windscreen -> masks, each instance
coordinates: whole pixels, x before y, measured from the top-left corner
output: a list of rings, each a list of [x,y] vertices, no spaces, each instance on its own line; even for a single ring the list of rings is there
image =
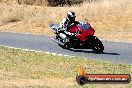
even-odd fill
[[[88,30],[90,27],[90,25],[86,23],[80,23],[79,25],[81,29],[86,30]]]

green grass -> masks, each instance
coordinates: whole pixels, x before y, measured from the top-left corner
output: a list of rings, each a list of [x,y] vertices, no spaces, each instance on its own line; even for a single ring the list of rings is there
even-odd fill
[[[0,49],[0,72],[3,72],[1,73],[0,74],[0,87],[3,87],[4,84],[1,83],[6,80],[7,82],[10,81],[7,87],[22,87],[27,86],[25,87],[42,88],[62,88],[66,87],[75,88],[82,88],[82,86],[80,86],[76,83],[75,78],[79,67],[82,66],[86,68],[86,72],[89,74],[132,74],[132,65],[122,64],[115,64],[115,63],[98,60],[85,59],[76,57],[68,57],[56,56],[48,54],[43,53],[39,53],[28,51],[22,51],[24,50],[6,48],[1,46]],[[83,88],[132,88],[132,83],[128,84],[88,84],[83,86]],[[43,82],[46,78],[48,79],[48,83],[44,84],[39,84]],[[18,79],[18,83],[17,85],[10,83],[15,80],[16,84]],[[37,80],[38,83],[38,81],[41,82],[37,84],[33,84],[37,82],[33,80]],[[56,84],[58,82],[61,84],[57,85],[53,83],[55,80]],[[68,83],[64,85],[65,82],[69,82]],[[23,80],[26,80],[26,82],[21,81]],[[32,80],[31,82],[29,81]]]

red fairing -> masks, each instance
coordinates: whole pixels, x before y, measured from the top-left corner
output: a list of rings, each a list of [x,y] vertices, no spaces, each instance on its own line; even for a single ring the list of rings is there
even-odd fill
[[[86,41],[88,39],[87,36],[93,36],[95,31],[88,22],[86,24],[89,26],[87,30],[86,28],[85,30],[80,27],[82,26],[78,25],[77,25],[70,27],[69,31],[73,33],[75,33],[79,30],[80,31],[79,34],[76,35],[76,37],[82,41]]]

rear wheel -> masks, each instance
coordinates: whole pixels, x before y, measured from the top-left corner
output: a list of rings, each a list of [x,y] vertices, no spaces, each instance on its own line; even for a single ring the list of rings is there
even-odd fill
[[[96,53],[102,53],[104,49],[104,47],[101,41],[100,41],[98,38],[94,40],[92,44],[92,50]]]

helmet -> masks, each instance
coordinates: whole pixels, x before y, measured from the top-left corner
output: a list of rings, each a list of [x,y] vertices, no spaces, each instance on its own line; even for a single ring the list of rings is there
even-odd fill
[[[74,12],[70,11],[67,13],[67,19],[72,22],[76,21],[75,20],[75,16],[76,17]]]

